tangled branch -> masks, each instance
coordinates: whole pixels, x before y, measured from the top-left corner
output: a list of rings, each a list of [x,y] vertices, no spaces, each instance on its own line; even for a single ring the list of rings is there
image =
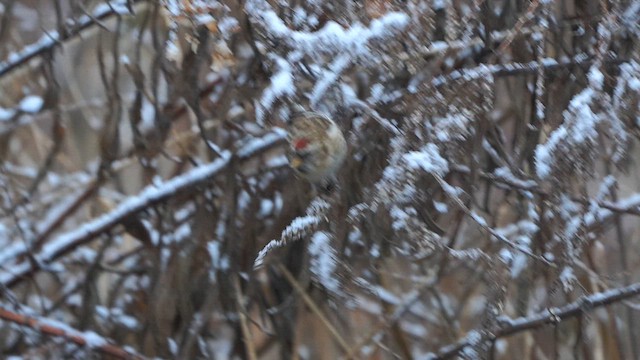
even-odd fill
[[[523,331],[531,330],[542,327],[546,325],[556,325],[563,321],[589,312],[596,308],[613,304],[640,294],[640,283],[635,283],[628,286],[609,290],[604,292],[584,296],[573,302],[558,308],[549,308],[530,316],[512,319],[505,317],[499,318],[500,325],[494,329],[485,332],[479,337],[476,331],[454,344],[448,345],[443,347],[434,355],[427,358],[434,359],[449,359],[459,354],[467,347],[494,341],[500,338],[507,337]]]

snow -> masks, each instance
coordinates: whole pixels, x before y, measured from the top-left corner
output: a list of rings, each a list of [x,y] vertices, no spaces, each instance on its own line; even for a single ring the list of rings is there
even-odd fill
[[[271,78],[270,86],[263,91],[260,101],[260,106],[256,107],[256,119],[259,124],[263,124],[266,113],[272,106],[277,99],[285,96],[293,96],[295,93],[295,87],[293,83],[293,77],[291,65],[282,58],[276,58],[276,63],[279,70]]]
[[[403,158],[409,167],[413,169],[421,169],[429,173],[432,173],[442,177],[449,172],[448,163],[440,154],[437,145],[430,143],[419,151],[413,151],[405,154]]]
[[[178,345],[176,341],[170,338],[167,338],[168,346],[169,344],[169,349],[172,355],[177,356],[178,354],[179,349]]]
[[[590,87],[596,90],[602,90],[602,89],[604,82],[604,76],[600,70],[596,67],[595,66],[590,68],[590,70],[588,74],[588,78]]]
[[[218,241],[212,241],[207,244],[207,249],[209,253],[211,261],[211,267],[212,271],[210,274],[212,279],[215,278],[215,272],[218,270],[226,271],[230,268],[230,264],[228,256],[222,254],[221,249],[221,243]]]
[[[372,284],[363,278],[359,278],[355,280],[357,284],[366,289],[378,298],[386,303],[398,306],[403,304],[403,299],[393,293],[385,288],[376,284]],[[407,299],[411,297],[411,293],[405,295]]]
[[[149,204],[176,193],[181,189],[195,183],[204,181],[226,167],[230,158],[230,153],[226,150],[221,158],[209,164],[198,167],[182,175],[174,177],[158,186],[150,185],[143,189],[137,196],[133,196],[124,201],[114,210],[95,219],[81,225],[77,229],[61,235],[45,244],[36,259],[44,263],[51,261],[62,251],[84,237],[91,237],[104,231],[131,214],[146,208]],[[31,268],[28,263],[20,263],[9,272],[0,274],[0,281],[5,283]]]
[[[319,30],[312,33],[291,30],[264,0],[249,0],[245,5],[248,14],[267,28],[269,34],[286,42],[292,47],[310,55],[317,52],[349,52],[354,55],[367,53],[365,44],[374,39],[393,36],[395,32],[400,31],[408,25],[409,18],[406,14],[397,12],[389,12],[382,17],[372,21],[368,28],[358,23],[346,29],[334,21],[329,21]]]
[[[103,337],[96,333],[92,331],[85,331],[82,335],[83,337],[86,341],[86,346],[89,346],[90,348],[94,348],[106,345],[109,343]]]
[[[519,252],[515,253],[510,250],[506,248],[502,248],[499,253],[502,261],[506,263],[509,267],[510,275],[512,279],[518,278],[524,269],[526,269],[529,263],[528,261],[529,257],[524,254]]]
[[[474,211],[473,210],[470,214],[470,215],[474,221],[478,224],[483,227],[487,227],[488,225],[486,221],[482,216],[478,214]]]
[[[293,241],[296,241],[305,236],[321,222],[325,216],[321,215],[329,208],[329,204],[323,199],[317,198],[311,203],[307,209],[307,215],[295,218],[282,232],[280,239],[273,239],[259,252],[254,262],[254,269],[257,269],[263,266],[267,254],[274,249],[282,247]]]
[[[141,122],[137,126],[139,131],[143,134],[147,134],[154,130],[157,126],[155,119],[156,119],[156,112],[153,104],[145,97],[142,102],[141,117]]]
[[[93,348],[100,347],[108,344],[109,343],[105,338],[98,334],[92,331],[84,331],[84,332],[77,330],[62,322],[54,320],[49,318],[45,318],[35,317],[34,319],[41,325],[48,326],[63,330],[66,335],[79,337],[85,340],[88,347]]]
[[[22,112],[29,113],[35,113],[39,112],[42,108],[44,102],[42,98],[38,96],[30,95],[22,99],[19,104],[19,108]]]
[[[345,70],[351,62],[349,56],[342,54],[337,57],[330,65],[328,70],[322,71],[323,75],[316,83],[311,93],[310,100],[312,107],[317,105],[330,87],[336,83],[339,78],[341,73]]]
[[[327,233],[323,232],[316,232],[311,239],[308,250],[311,257],[310,266],[311,273],[316,276],[319,283],[329,290],[335,293],[339,291],[339,282],[335,276],[335,272],[337,265],[335,251],[331,245],[331,239]]]
[[[235,18],[226,16],[228,17],[226,17],[222,18],[217,24],[219,32],[225,36],[226,37],[230,36],[232,34],[238,29],[240,25],[239,21]]]
[[[0,121],[6,121],[11,119],[15,116],[16,112],[16,111],[12,109],[8,109],[1,107],[0,108]]]
[[[509,183],[517,186],[520,188],[530,189],[536,187],[537,183],[533,180],[524,180],[520,179],[514,175],[508,167],[500,167],[494,170],[494,175],[499,178]]]
[[[257,138],[251,138],[250,140],[246,141],[244,145],[237,151],[237,155],[241,158],[245,158],[249,157],[253,154],[282,140],[286,139],[286,132],[284,129],[277,127],[273,127],[270,132],[261,137]]]
[[[24,60],[32,57],[36,54],[44,49],[54,46],[56,42],[60,40],[58,32],[54,31],[49,31],[48,33],[42,36],[39,40],[32,44],[23,47],[21,51],[17,53],[10,53],[7,57],[7,61],[3,62],[0,62],[0,74],[4,73]]]
[[[566,266],[562,271],[559,277],[563,287],[564,292],[569,292],[573,290],[574,286],[577,281],[577,279],[572,268],[568,266]]]
[[[401,230],[406,229],[408,220],[417,216],[417,211],[413,208],[409,208],[401,209],[395,205],[390,210],[389,214],[393,220],[392,227],[395,232]]]
[[[129,14],[129,10],[127,6],[128,1],[124,0],[119,0],[121,1],[115,0],[117,1],[109,1],[108,3],[104,3],[98,4],[95,8],[93,12],[93,17],[101,17],[108,13],[115,12],[119,14]]]
[[[586,88],[572,99],[567,110],[563,114],[565,120],[563,124],[551,133],[546,143],[538,145],[535,151],[536,174],[541,179],[546,179],[551,173],[552,169],[557,161],[556,155],[563,156],[568,156],[560,149],[570,149],[586,143],[590,144],[595,141],[598,135],[596,126],[601,121],[602,117],[594,113],[590,105],[596,95],[593,89]],[[591,72],[594,81],[598,81],[599,77],[596,72]]]
[[[238,209],[242,211],[247,209],[251,201],[251,197],[247,191],[246,190],[242,190],[239,194],[237,199]]]
[[[448,205],[445,203],[437,201],[433,201],[433,204],[436,211],[443,214],[448,212]]]
[[[263,218],[268,216],[272,214],[273,212],[274,207],[274,203],[272,200],[268,199],[261,199],[260,204],[259,217]]]

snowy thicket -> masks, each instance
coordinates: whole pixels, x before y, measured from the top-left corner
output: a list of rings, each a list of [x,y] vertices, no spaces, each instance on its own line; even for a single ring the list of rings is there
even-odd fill
[[[0,3],[0,355],[14,359],[122,358],[385,359],[640,358],[640,321],[636,296],[640,293],[640,171],[637,146],[640,138],[640,1],[378,0],[349,1],[197,0],[9,0]],[[333,191],[319,191],[289,170],[284,150],[290,114],[300,108],[322,112],[336,121],[347,138],[350,152]]]

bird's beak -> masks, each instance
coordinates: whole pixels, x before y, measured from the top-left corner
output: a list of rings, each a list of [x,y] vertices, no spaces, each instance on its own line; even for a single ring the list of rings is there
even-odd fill
[[[290,166],[294,169],[296,169],[302,165],[302,160],[300,157],[296,156],[295,156],[290,159]]]

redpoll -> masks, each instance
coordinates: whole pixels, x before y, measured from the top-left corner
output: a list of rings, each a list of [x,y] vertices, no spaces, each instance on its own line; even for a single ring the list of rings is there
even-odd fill
[[[307,111],[295,114],[292,119],[288,134],[289,148],[287,155],[291,167],[304,178],[317,185],[330,189],[336,174],[346,157],[347,147],[343,133],[331,119],[321,114]]]

